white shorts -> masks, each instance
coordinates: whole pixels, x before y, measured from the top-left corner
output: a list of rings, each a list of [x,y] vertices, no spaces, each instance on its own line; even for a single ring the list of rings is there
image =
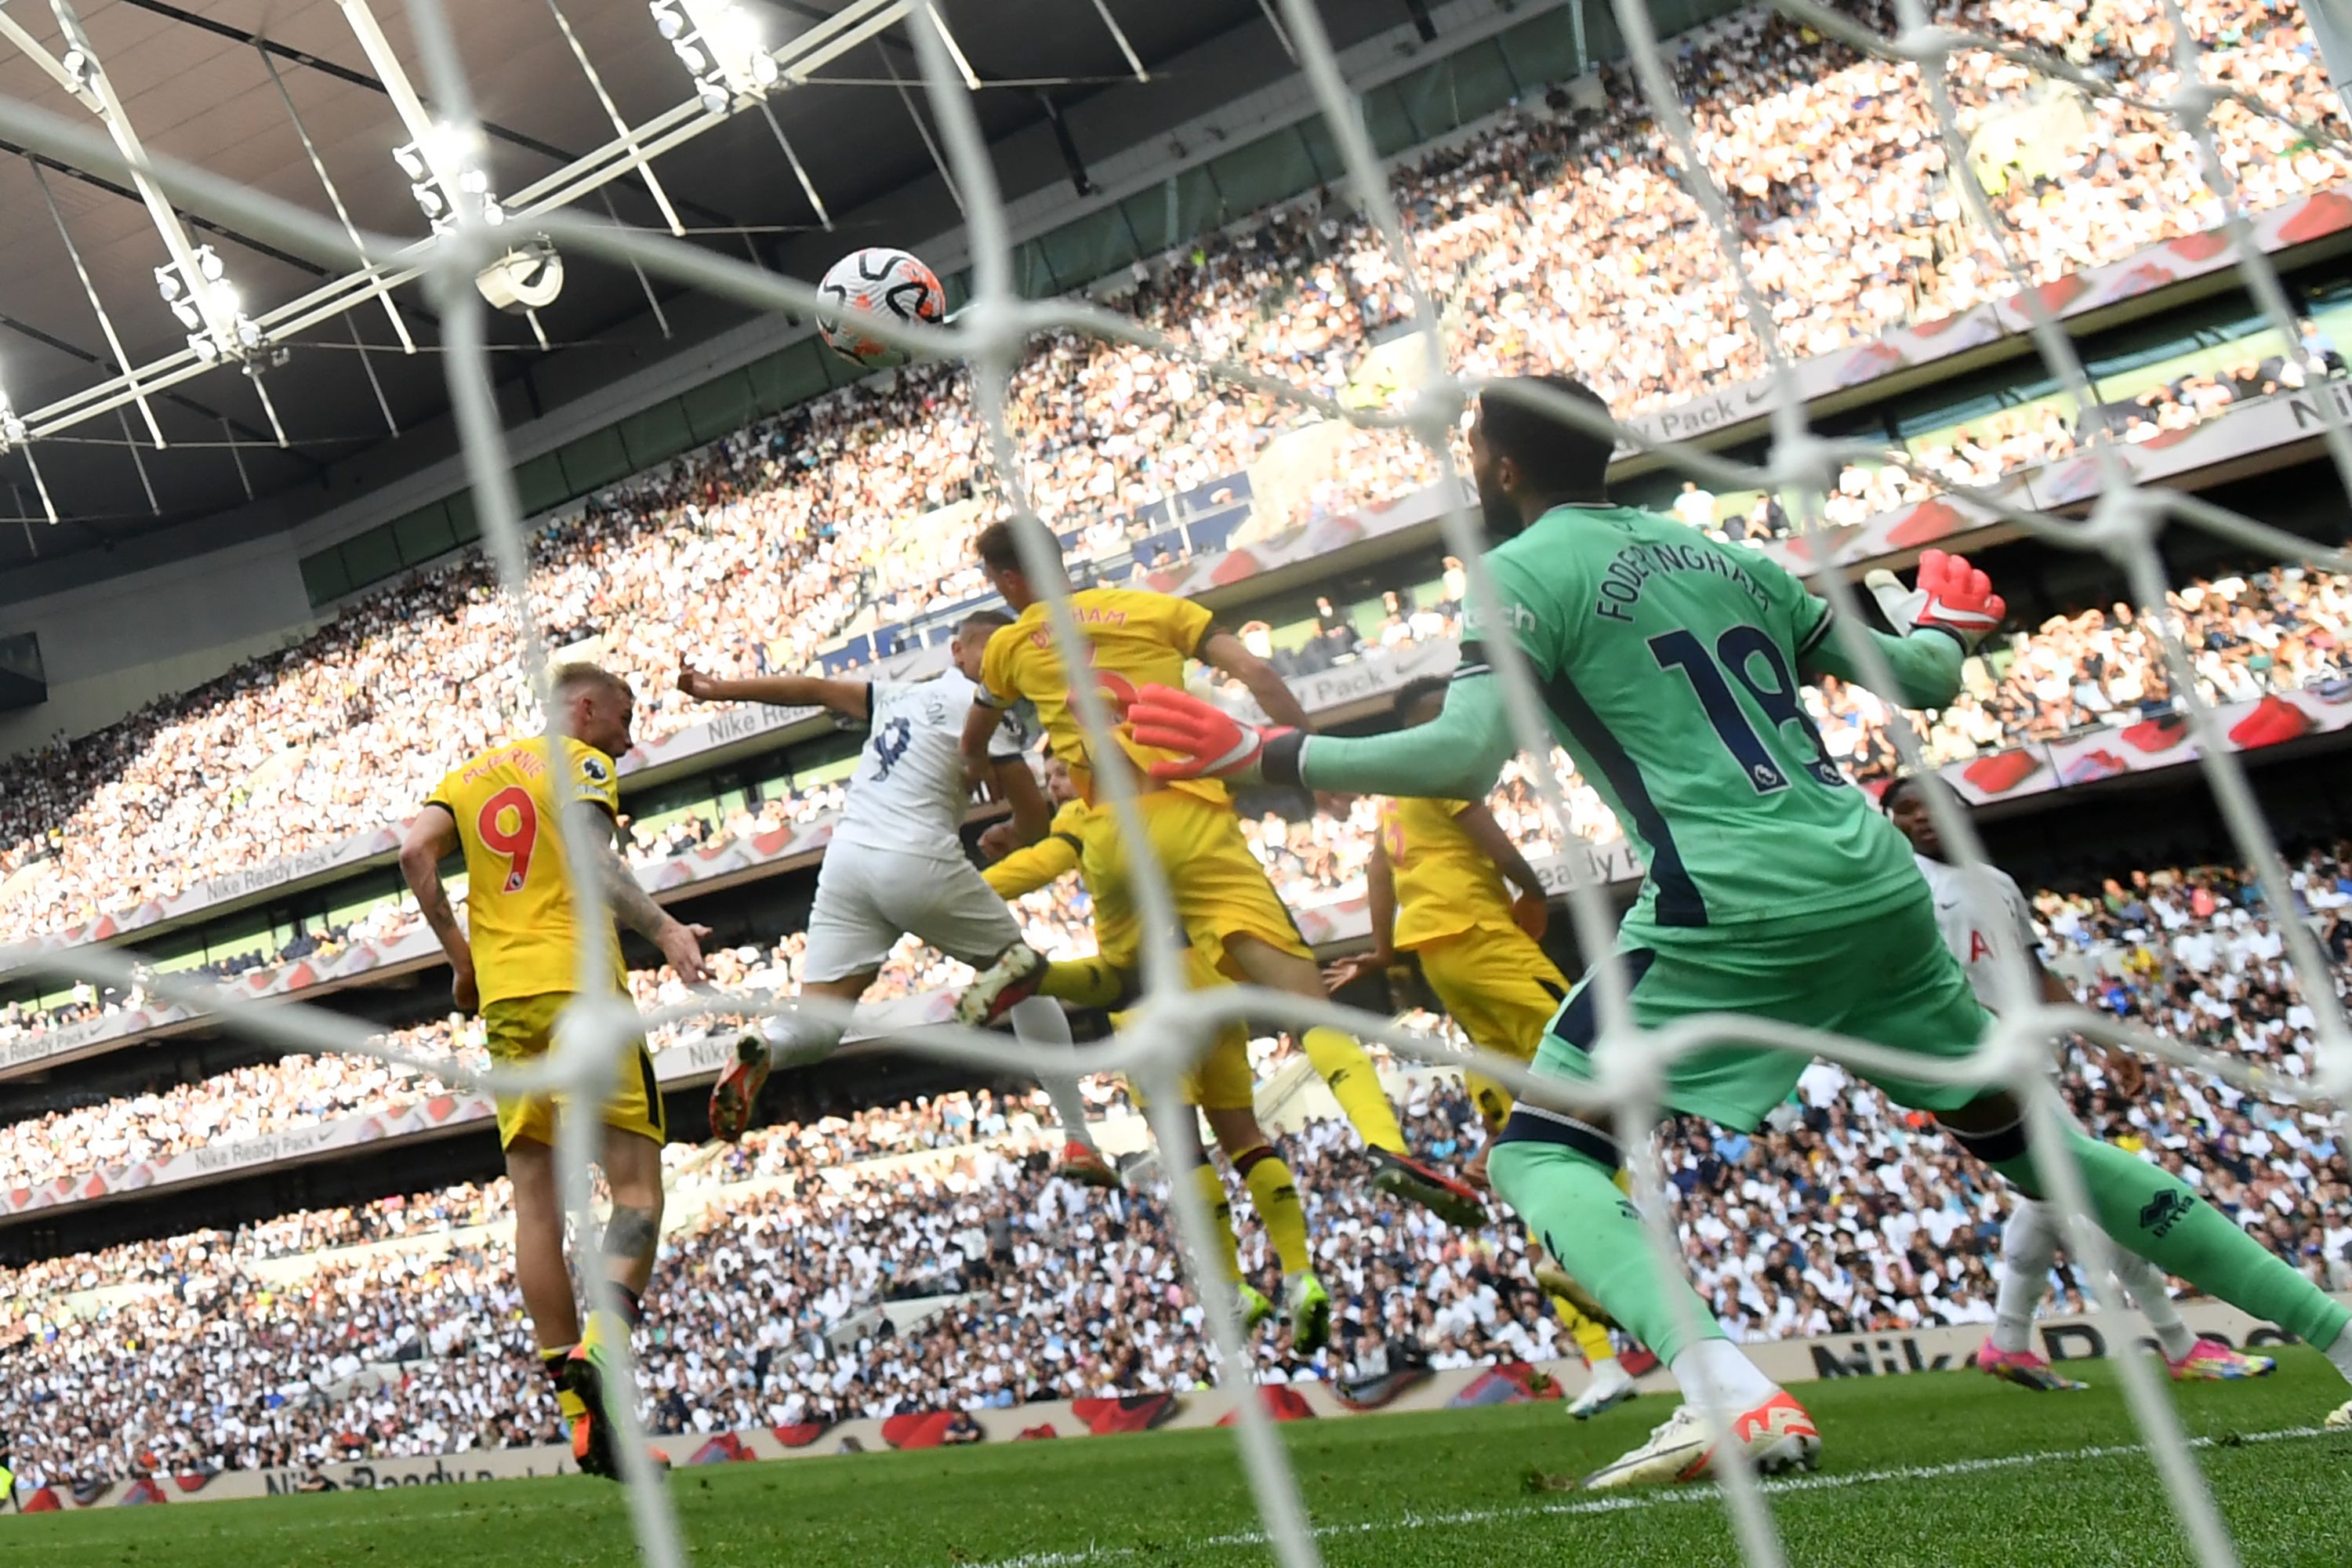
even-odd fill
[[[1006,903],[969,861],[887,850],[835,840],[824,856],[807,929],[803,980],[813,983],[835,981],[878,969],[903,934],[911,934],[953,958],[981,968],[1023,938],[1021,929]]]

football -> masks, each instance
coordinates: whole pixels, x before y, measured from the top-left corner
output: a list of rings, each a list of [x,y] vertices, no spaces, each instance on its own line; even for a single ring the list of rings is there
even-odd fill
[[[822,294],[839,306],[818,318],[823,342],[846,360],[871,370],[906,363],[913,355],[871,333],[862,315],[887,316],[904,322],[939,322],[945,317],[945,293],[936,274],[922,260],[905,251],[887,247],[866,247],[843,258],[827,271],[820,285]]]

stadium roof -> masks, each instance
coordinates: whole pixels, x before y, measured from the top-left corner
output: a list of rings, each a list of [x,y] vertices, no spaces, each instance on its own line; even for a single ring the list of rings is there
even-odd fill
[[[264,346],[257,385],[230,362],[198,369],[157,277],[175,258],[164,225],[125,181],[73,156],[0,142],[0,390],[38,438],[0,458],[0,598],[51,590],[280,530],[448,455],[448,441],[429,436],[446,408],[436,321],[415,285],[357,304]],[[362,229],[423,237],[427,223],[393,149],[413,139],[397,102],[403,73],[423,95],[426,79],[401,0],[87,0],[44,14],[20,2],[1,17],[0,92],[91,127],[126,125],[147,148],[334,216],[325,181]],[[907,243],[956,226],[956,206],[936,171],[902,0],[742,0],[767,47],[790,59],[797,39],[826,40],[806,81],[772,91],[651,162],[661,192],[696,241],[807,278],[855,244]],[[936,0],[971,71],[1008,200],[1071,179],[1055,116],[1078,160],[1098,161],[1294,71],[1260,0]],[[695,83],[641,0],[504,0],[446,5],[488,136],[477,160],[495,195],[520,194],[617,139],[613,113],[631,128],[696,103]],[[561,296],[537,315],[553,358],[521,315],[492,318],[509,418],[526,418],[744,323],[742,310],[657,285],[659,313],[631,272],[572,258]],[[187,247],[211,247],[241,315],[257,321],[357,271],[352,253],[300,254],[241,233],[233,216],[189,202],[179,208]],[[626,173],[584,197],[584,209],[653,227],[666,222],[649,183]],[[1402,22],[1420,6],[1323,0],[1327,23],[1340,47]],[[613,105],[609,115],[564,33],[567,26]],[[147,386],[176,357],[189,376],[164,389]],[[32,463],[59,521],[47,521]],[[719,0],[668,0],[708,15]]]

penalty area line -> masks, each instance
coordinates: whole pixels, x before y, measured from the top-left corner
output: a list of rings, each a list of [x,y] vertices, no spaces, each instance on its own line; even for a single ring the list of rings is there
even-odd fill
[[[1385,1519],[1315,1526],[1312,1533],[1320,1541],[1439,1527],[1474,1525],[1514,1520],[1617,1513],[1717,1502],[1721,1494],[1715,1486],[1685,1486],[1511,1507],[1493,1507],[1426,1512],[1410,1510]],[[1764,1494],[1774,1497],[1986,1473],[2032,1466],[2095,1461],[2147,1455],[2147,1446],[2136,1443],[2092,1446],[1856,1471],[1775,1478],[1759,1482]],[[1143,1556],[1140,1548],[1092,1547],[1078,1551],[1034,1552],[971,1565],[968,1568],[1079,1568]],[[2197,1436],[2187,1439],[2191,1450],[2304,1440],[2334,1435],[2313,1426],[2231,1436],[2228,1437]],[[1269,1543],[1264,1531],[1243,1531],[1181,1542],[1197,1550],[1255,1547]]]

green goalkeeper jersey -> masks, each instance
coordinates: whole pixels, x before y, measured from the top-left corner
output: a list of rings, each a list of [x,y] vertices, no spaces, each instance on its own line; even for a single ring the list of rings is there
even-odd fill
[[[1553,734],[1643,854],[1648,876],[1622,929],[1624,941],[1734,939],[1768,922],[1784,931],[1847,924],[1924,889],[1907,844],[1832,760],[1801,700],[1800,670],[1851,674],[1831,638],[1832,608],[1761,552],[1719,543],[1675,521],[1640,509],[1601,505],[1555,508],[1487,556],[1511,637],[1530,660]],[[1317,788],[1373,790],[1419,776],[1403,793],[1452,793],[1460,781],[1431,776],[1475,763],[1491,771],[1513,750],[1482,642],[1494,635],[1472,619],[1444,716],[1422,729],[1357,741],[1312,737],[1298,759],[1303,780]],[[1942,702],[1956,691],[1962,650],[1951,637],[1877,637],[1912,703]]]

